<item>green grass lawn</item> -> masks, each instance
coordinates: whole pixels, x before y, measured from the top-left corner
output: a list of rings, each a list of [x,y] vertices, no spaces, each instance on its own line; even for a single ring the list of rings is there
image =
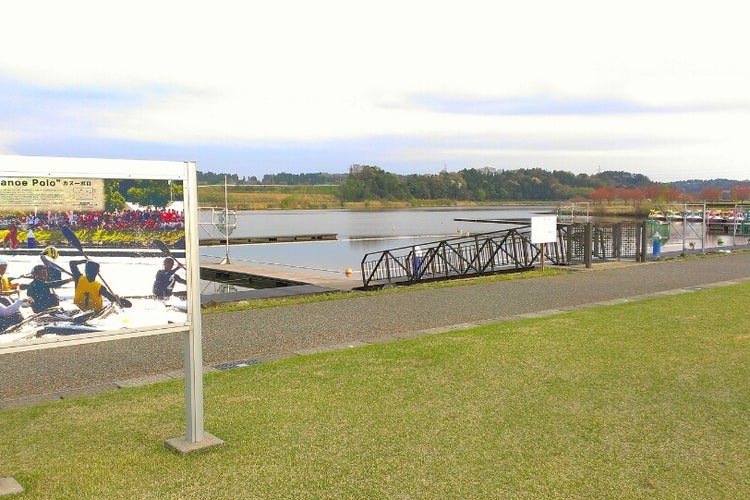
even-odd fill
[[[49,498],[574,498],[747,498],[750,491],[750,283],[647,300],[307,356],[206,375],[205,386],[205,429],[227,443],[221,447],[182,457],[166,449],[163,441],[184,434],[183,383],[178,381],[0,412],[0,477],[12,476],[25,487],[27,496]]]

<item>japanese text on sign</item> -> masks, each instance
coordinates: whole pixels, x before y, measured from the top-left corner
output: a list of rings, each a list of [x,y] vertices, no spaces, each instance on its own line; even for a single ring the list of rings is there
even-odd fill
[[[104,210],[105,205],[104,186],[104,179],[60,178],[0,178],[0,210],[5,212],[14,211],[48,210],[59,211],[81,211],[90,210],[95,211]]]

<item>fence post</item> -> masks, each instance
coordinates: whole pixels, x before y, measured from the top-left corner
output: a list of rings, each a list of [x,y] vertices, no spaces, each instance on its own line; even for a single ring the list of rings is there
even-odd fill
[[[386,270],[386,274],[388,283],[392,283],[391,276],[390,263],[389,259],[390,253],[386,253],[385,258]]]
[[[593,237],[593,227],[592,223],[588,222],[584,224],[584,262],[586,268],[592,268]]]
[[[642,221],[640,225],[640,240],[639,238],[640,248],[638,254],[639,262],[646,262],[646,256],[648,247],[647,240],[647,233],[648,221]]]
[[[623,229],[623,223],[614,223],[613,226],[613,258],[615,258],[619,261],[621,258],[622,253]]]

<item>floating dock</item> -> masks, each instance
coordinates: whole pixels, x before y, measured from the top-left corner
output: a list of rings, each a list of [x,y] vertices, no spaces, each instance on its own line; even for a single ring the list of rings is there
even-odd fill
[[[324,276],[311,273],[307,273],[303,270],[288,271],[244,265],[201,262],[201,279],[218,283],[223,283],[246,289],[212,294],[201,293],[201,300],[203,304],[233,302],[262,298],[267,298],[346,291],[350,291],[361,286],[361,281],[355,277],[347,278],[343,272],[339,275]]]
[[[293,268],[289,270],[244,265],[200,262],[200,276],[202,280],[227,285],[227,291],[219,293],[201,293],[201,303],[222,303],[253,299],[348,291],[361,286],[361,280],[356,277],[347,278],[343,269],[340,275],[332,272],[330,276],[312,273],[302,268]],[[164,257],[163,253],[155,248],[145,248],[126,246],[110,247],[88,243],[87,253],[93,258],[114,256],[138,258],[145,257]],[[230,245],[337,240],[337,233],[229,238]],[[3,251],[3,255],[37,255],[43,250],[39,248],[21,248]],[[80,256],[80,252],[61,242],[57,247],[60,255],[68,257]],[[199,246],[225,245],[228,240],[211,238],[199,240]],[[185,258],[185,249],[172,249],[172,255],[180,260]]]
[[[203,238],[198,241],[201,246],[208,246],[223,245],[228,243],[232,245],[274,243],[303,242],[322,241],[333,241],[337,240],[337,233],[324,233],[322,234],[294,235],[268,236],[237,237],[221,238]]]
[[[738,235],[747,236],[750,232],[750,225],[745,222],[720,222],[712,221],[707,224],[708,231],[715,232],[721,232],[729,234],[730,233]]]

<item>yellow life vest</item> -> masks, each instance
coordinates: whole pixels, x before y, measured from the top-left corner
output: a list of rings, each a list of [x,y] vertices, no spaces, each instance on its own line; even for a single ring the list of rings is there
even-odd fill
[[[78,306],[81,310],[96,310],[104,308],[102,298],[100,291],[102,285],[96,281],[89,281],[85,275],[81,275],[76,284],[74,298],[74,304]]]

